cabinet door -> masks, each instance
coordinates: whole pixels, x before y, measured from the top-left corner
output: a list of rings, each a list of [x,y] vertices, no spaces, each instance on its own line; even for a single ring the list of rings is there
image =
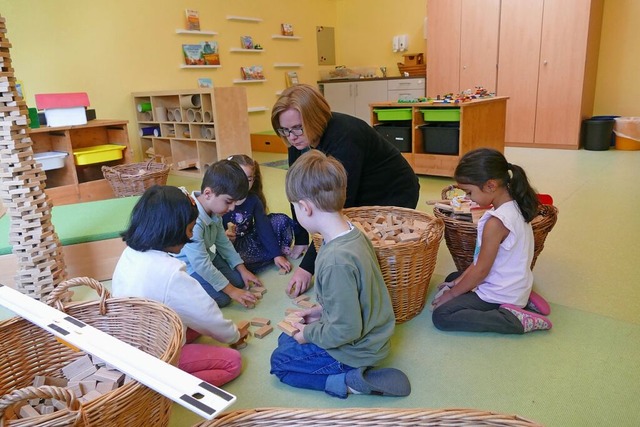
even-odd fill
[[[587,55],[587,47],[591,2],[583,0],[544,0],[544,4],[539,73],[538,98],[536,116],[535,139],[537,144],[572,145],[578,146],[581,121],[582,96],[585,79],[585,59]]]
[[[462,0],[427,0],[427,7],[427,87],[427,96],[434,98],[438,95],[442,95],[451,92],[458,93],[460,85],[460,33]]]
[[[500,44],[497,90],[498,96],[508,96],[505,139],[507,143],[528,144],[534,143],[534,135],[536,116],[536,105],[542,19],[542,15],[544,0],[502,0],[500,28]]]
[[[355,116],[363,120],[369,124],[371,124],[370,104],[372,103],[385,101],[387,98],[387,80],[381,80],[379,81],[372,81],[358,82],[354,83],[355,91]]]
[[[352,82],[338,82],[334,83],[324,83],[324,96],[330,106],[332,111],[339,112],[351,115],[355,115],[355,89]]]

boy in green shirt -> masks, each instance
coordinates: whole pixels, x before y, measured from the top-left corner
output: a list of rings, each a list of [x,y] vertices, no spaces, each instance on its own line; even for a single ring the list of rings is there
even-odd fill
[[[372,244],[362,233],[343,217],[341,212],[346,196],[346,172],[341,163],[316,150],[303,154],[291,167],[286,175],[286,193],[295,210],[299,223],[311,233],[320,233],[325,240],[316,260],[315,285],[318,306],[299,312],[304,321],[294,325],[299,331],[291,337],[283,333],[278,340],[278,345],[271,357],[271,372],[283,382],[295,387],[323,390],[332,396],[346,398],[349,393],[405,396],[410,393],[410,384],[405,374],[394,368],[372,369],[389,354],[390,340],[396,323],[391,302]]]

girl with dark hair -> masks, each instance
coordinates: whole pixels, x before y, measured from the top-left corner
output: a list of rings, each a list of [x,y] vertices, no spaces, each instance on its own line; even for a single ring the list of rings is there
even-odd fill
[[[256,272],[274,263],[283,273],[288,273],[292,267],[286,256],[290,254],[293,241],[293,220],[284,213],[268,213],[267,201],[262,188],[262,179],[259,163],[248,156],[243,154],[229,156],[228,160],[238,163],[245,173],[249,183],[249,193],[245,199],[236,203],[235,209],[223,215],[223,223],[227,235],[248,269]]]
[[[439,287],[441,291],[431,305],[435,308],[431,319],[438,329],[450,331],[493,332],[509,334],[521,334],[537,330],[548,330],[553,326],[546,316],[550,310],[546,301],[532,291],[533,277],[530,267],[534,252],[534,243],[531,220],[536,216],[539,204],[536,192],[529,183],[526,173],[520,166],[509,163],[500,151],[484,148],[471,151],[464,155],[456,168],[454,177],[459,188],[465,191],[470,199],[482,206],[493,205],[478,222],[474,262],[463,272],[451,273]]]
[[[176,187],[156,185],[146,190],[133,208],[128,229],[121,234],[127,245],[116,266],[112,281],[113,295],[119,297],[139,297],[158,301],[173,309],[180,317],[186,330],[186,343],[182,349],[178,367],[207,382],[220,386],[237,377],[241,370],[241,357],[239,351],[230,348],[191,343],[202,334],[224,343],[236,343],[244,340],[235,324],[224,317],[214,299],[210,298],[198,281],[187,274],[185,263],[173,257],[191,240],[198,212],[195,202],[186,191]]]

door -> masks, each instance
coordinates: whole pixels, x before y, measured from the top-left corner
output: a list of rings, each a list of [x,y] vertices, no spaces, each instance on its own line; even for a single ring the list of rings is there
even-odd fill
[[[535,138],[536,108],[538,86],[538,76],[540,60],[540,43],[542,27],[542,16],[544,0],[502,0],[500,23],[500,31],[497,91],[498,96],[508,96],[506,122],[505,139],[507,143],[516,144],[532,144]]]
[[[370,103],[387,101],[387,89],[388,85],[386,80],[380,80],[378,81],[366,81],[353,83],[355,94],[355,110],[354,115],[371,125],[371,112]]]
[[[458,93],[460,85],[460,33],[462,0],[427,0],[427,7],[427,88],[427,96],[433,98],[450,92]]]
[[[330,106],[332,111],[339,112],[351,115],[355,115],[355,89],[352,82],[337,82],[335,83],[323,83],[324,91],[324,96]]]

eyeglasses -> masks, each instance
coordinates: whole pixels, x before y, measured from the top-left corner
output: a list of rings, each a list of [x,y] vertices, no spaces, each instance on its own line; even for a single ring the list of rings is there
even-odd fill
[[[304,131],[302,126],[300,124],[299,126],[295,126],[292,128],[278,128],[277,130],[278,134],[284,137],[289,137],[290,134],[293,134],[295,136],[299,136],[303,135]]]

